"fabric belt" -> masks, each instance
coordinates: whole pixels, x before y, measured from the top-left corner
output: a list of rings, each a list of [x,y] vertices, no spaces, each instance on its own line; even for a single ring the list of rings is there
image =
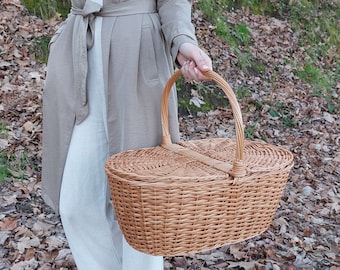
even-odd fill
[[[88,67],[87,51],[93,46],[94,40],[94,19],[96,16],[105,17],[114,17],[138,14],[152,13],[156,12],[156,0],[137,0],[106,4],[103,6],[90,0],[86,0],[84,5],[82,8],[77,6],[72,6],[71,12],[75,17],[73,32],[72,51],[73,58],[74,80],[75,87],[77,108],[76,109],[76,123],[78,124],[85,120],[88,115],[89,110],[88,106],[86,86]]]

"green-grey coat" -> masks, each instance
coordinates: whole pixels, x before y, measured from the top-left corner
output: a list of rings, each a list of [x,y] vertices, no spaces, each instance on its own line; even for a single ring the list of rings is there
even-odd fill
[[[59,199],[62,176],[73,127],[84,120],[88,113],[88,107],[86,90],[87,58],[87,50],[91,45],[92,38],[96,38],[91,31],[91,22],[95,16],[103,16],[102,35],[103,65],[107,107],[107,119],[110,155],[129,149],[159,145],[161,141],[161,123],[160,117],[161,95],[164,86],[173,71],[173,64],[176,58],[180,45],[184,42],[189,42],[197,44],[191,19],[191,2],[187,0],[104,0],[103,7],[89,0],[73,0],[71,13],[51,40],[47,74],[43,98],[43,149],[42,172],[42,195],[45,201],[49,205],[58,213],[59,207]],[[169,118],[173,141],[179,140],[176,94],[173,90],[169,105],[170,114]]]

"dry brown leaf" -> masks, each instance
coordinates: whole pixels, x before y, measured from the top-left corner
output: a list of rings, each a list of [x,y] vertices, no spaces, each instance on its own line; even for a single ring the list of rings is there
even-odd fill
[[[40,241],[38,237],[28,238],[30,237],[21,237],[16,245],[16,247],[21,254],[23,254],[27,248],[28,249],[34,247],[38,247],[40,245]]]
[[[244,258],[246,254],[243,250],[242,252],[241,249],[244,247],[240,244],[235,244],[230,246],[230,254],[235,257],[234,258],[238,260]]]
[[[4,218],[4,219],[0,221],[0,230],[7,231],[11,231],[17,228],[17,220],[13,219],[9,217],[8,218]]]
[[[23,128],[24,126],[24,129],[28,132],[32,132],[34,128],[34,124],[30,121],[26,121],[28,122],[24,123]]]
[[[256,269],[255,266],[258,265],[256,262],[252,261],[253,262],[229,262],[229,264],[227,268],[228,269],[236,267],[240,267],[241,269],[248,270],[252,270]]]

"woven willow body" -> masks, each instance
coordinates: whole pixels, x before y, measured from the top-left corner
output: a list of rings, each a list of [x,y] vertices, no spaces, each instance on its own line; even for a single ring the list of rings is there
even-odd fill
[[[187,141],[172,144],[168,129],[167,118],[167,96],[172,85],[181,74],[178,70],[170,79],[164,91],[162,107],[163,144],[156,147],[127,151],[114,155],[107,161],[106,170],[108,176],[111,194],[119,224],[128,243],[137,250],[153,255],[174,256],[199,252],[242,241],[260,234],[268,228],[275,214],[293,163],[293,156],[289,151],[266,143],[244,140],[243,125],[240,110],[235,96],[229,86],[220,76],[213,72],[206,73],[209,77],[216,81],[226,93],[232,107],[236,129],[236,139],[221,138]]]

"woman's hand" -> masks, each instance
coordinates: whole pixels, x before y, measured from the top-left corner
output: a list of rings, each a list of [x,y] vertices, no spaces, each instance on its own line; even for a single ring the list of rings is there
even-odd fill
[[[179,47],[179,52],[177,56],[177,61],[181,66],[181,70],[184,77],[187,82],[198,81],[209,79],[203,75],[204,71],[212,70],[212,62],[209,56],[201,49],[197,46],[191,43],[184,43]]]

